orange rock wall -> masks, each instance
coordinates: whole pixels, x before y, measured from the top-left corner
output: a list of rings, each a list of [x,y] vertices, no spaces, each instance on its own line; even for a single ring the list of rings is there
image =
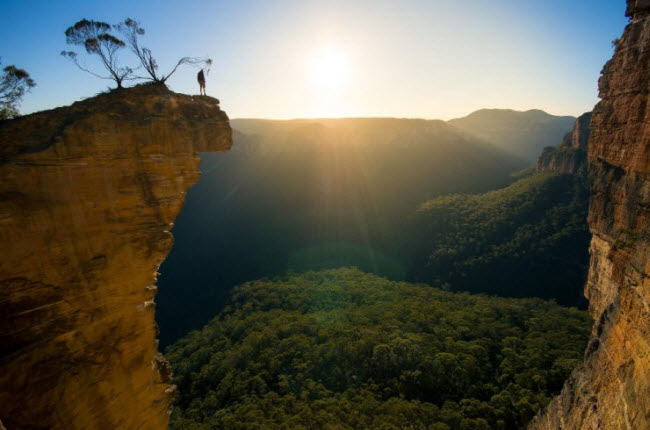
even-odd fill
[[[546,411],[535,418],[530,428],[551,430],[566,429],[650,429],[650,107],[650,0],[630,0],[628,4],[628,14],[632,20],[618,43],[614,57],[605,66],[599,82],[601,102],[594,108],[588,152],[591,193],[589,222],[592,234],[590,271],[585,293],[590,302],[590,312],[595,321],[591,340],[586,351],[584,366],[573,373],[559,397],[552,402]]]
[[[225,151],[231,147],[231,131],[227,115],[219,109],[217,99],[179,95],[160,87],[144,86],[102,95],[67,107],[39,113],[0,124],[0,365],[0,420],[7,429],[166,429],[171,395],[168,366],[157,351],[157,330],[154,317],[157,268],[172,248],[171,226],[181,209],[186,191],[199,179],[197,151]]]

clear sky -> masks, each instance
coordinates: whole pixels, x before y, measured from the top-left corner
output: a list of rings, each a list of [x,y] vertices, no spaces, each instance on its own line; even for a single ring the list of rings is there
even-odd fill
[[[550,113],[576,115],[591,109],[597,100],[597,79],[603,64],[612,54],[611,40],[620,36],[626,23],[623,0],[271,0],[100,1],[0,0],[0,54],[4,65],[13,64],[27,69],[38,84],[25,98],[22,109],[25,113],[67,104],[106,89],[108,83],[84,73],[58,54],[66,48],[64,30],[82,17],[115,23],[129,16],[138,19],[148,32],[142,41],[152,49],[163,69],[169,68],[180,56],[210,56],[215,60],[207,81],[207,93],[220,99],[231,118],[244,117],[282,118],[340,116],[387,116],[447,119],[462,116],[480,108],[542,109]],[[169,82],[173,90],[186,93],[198,93],[195,68],[180,70]]]

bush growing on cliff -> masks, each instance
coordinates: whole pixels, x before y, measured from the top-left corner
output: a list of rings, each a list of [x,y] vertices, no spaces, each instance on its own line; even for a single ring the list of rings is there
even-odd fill
[[[32,89],[36,85],[34,81],[24,69],[20,69],[13,65],[9,65],[4,67],[2,75],[0,77],[0,120],[12,118],[18,115],[18,107],[24,95]]]

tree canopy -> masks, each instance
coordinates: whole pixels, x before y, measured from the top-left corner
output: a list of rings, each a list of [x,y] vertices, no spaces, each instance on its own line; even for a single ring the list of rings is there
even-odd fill
[[[79,46],[83,47],[87,54],[97,56],[108,75],[102,74],[91,70],[84,62],[80,61],[77,53],[73,51],[62,51],[61,55],[70,60],[79,68],[97,77],[115,81],[118,88],[122,87],[124,81],[133,79],[133,69],[128,66],[121,65],[119,58],[120,51],[126,46],[125,42],[115,36],[111,32],[112,26],[106,22],[82,19],[69,28],[65,31],[66,39],[66,43],[70,45]]]
[[[12,65],[7,65],[3,70],[0,80],[0,119],[8,119],[17,116],[19,112],[18,108],[23,96],[33,88],[36,84],[35,82],[25,70]]]
[[[416,280],[439,285],[445,284],[454,290],[495,293],[508,296],[553,298],[566,305],[577,305],[584,301],[581,290],[586,279],[590,236],[587,224],[588,188],[581,177],[550,172],[542,172],[527,175],[507,187],[482,194],[453,194],[439,197],[422,204],[413,219],[411,236],[417,249],[413,275]]]
[[[171,429],[324,428],[365,428],[506,429],[523,428],[539,408],[545,406],[552,395],[558,393],[572,369],[580,363],[591,325],[586,313],[538,299],[511,299],[447,292],[427,286],[391,281],[350,268],[345,268],[250,282],[235,289],[230,305],[200,331],[196,331],[167,348],[166,355],[172,364],[178,392],[171,423]]]
[[[80,69],[102,79],[114,80],[118,88],[122,88],[125,81],[140,79],[150,80],[155,83],[164,84],[176,71],[182,65],[200,66],[209,68],[212,63],[211,58],[185,57],[180,58],[168,73],[159,73],[159,66],[150,49],[140,45],[140,37],[145,34],[145,29],[134,19],[128,18],[118,24],[112,25],[107,22],[84,19],[79,21],[65,31],[66,43],[70,45],[83,47],[87,54],[97,57],[101,66],[107,73],[101,73],[86,65],[86,63],[80,60],[78,53],[73,51],[62,51],[61,55],[71,61]],[[136,56],[138,66],[123,65],[120,59],[121,52],[126,46]],[[147,76],[141,76],[134,74],[141,68],[146,72]],[[115,32],[121,35],[125,40],[116,36]]]

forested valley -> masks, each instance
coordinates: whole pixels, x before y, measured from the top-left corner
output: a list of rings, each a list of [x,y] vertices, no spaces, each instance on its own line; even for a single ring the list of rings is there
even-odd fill
[[[230,289],[243,282],[293,272],[351,266],[395,280],[435,283],[441,286],[471,278],[449,288],[493,292],[520,297],[537,296],[556,299],[566,305],[582,305],[582,287],[573,281],[584,276],[588,242],[586,231],[586,192],[573,178],[540,177],[522,182],[515,173],[532,164],[487,141],[478,138],[443,121],[429,120],[359,118],[279,121],[263,120],[232,120],[235,144],[228,154],[202,154],[202,179],[188,192],[185,205],[172,231],[175,240],[173,250],[161,266],[156,310],[163,346],[205,323],[228,301]],[[464,231],[458,231],[459,225],[447,225],[422,208],[435,199],[465,198],[483,207],[478,218],[464,220]],[[467,255],[460,255],[455,264],[468,266],[453,276],[432,271],[446,259],[431,259],[446,242],[458,235]],[[537,126],[528,119],[529,140],[536,142],[549,134],[548,128],[568,131],[567,118],[544,115]],[[498,110],[498,117],[504,117],[499,138],[509,142],[522,137],[518,112],[513,119]],[[481,278],[493,263],[501,264],[502,276],[470,287],[472,276]],[[482,240],[480,258],[493,260],[485,267],[473,260],[471,240]],[[516,287],[533,265],[541,278]],[[506,263],[522,253],[526,253],[525,265]],[[521,234],[537,234],[537,242],[528,245]],[[514,186],[482,198],[476,195],[510,186]],[[555,130],[556,138],[550,145],[561,143],[562,134]],[[558,238],[554,229],[561,228],[567,234]],[[488,224],[492,232],[478,233]],[[556,266],[558,270],[546,271],[541,268]],[[541,116],[532,110],[532,120]],[[527,200],[525,208],[514,207]]]
[[[176,243],[161,269],[157,314],[166,356],[171,363],[178,394],[171,422],[174,429],[297,428],[347,428],[520,429],[557,393],[572,370],[580,364],[590,327],[582,291],[587,269],[589,234],[586,223],[588,192],[585,176],[536,169],[530,162],[466,131],[441,121],[384,119],[276,121],[235,120],[235,145],[230,153],[202,155],[202,180],[188,193],[186,205],[173,231]],[[517,130],[510,144],[523,132]]]

